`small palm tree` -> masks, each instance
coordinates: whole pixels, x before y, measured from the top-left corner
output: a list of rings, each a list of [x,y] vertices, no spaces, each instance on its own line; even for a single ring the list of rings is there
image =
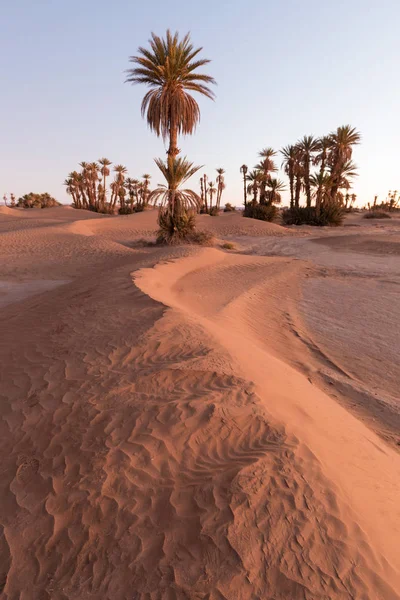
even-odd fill
[[[173,161],[171,170],[171,161],[165,163],[160,159],[156,159],[155,162],[166,179],[167,185],[160,185],[149,194],[149,202],[160,203],[158,242],[176,243],[183,240],[193,233],[195,224],[194,215],[200,204],[200,198],[195,192],[189,189],[182,189],[181,186],[202,167],[195,166],[185,158],[178,158]]]
[[[247,204],[247,178],[248,166],[245,164],[244,164],[240,167],[240,171],[243,175],[244,195],[244,205],[246,208]]]
[[[271,204],[277,203],[277,204],[281,202],[281,192],[285,191],[286,189],[284,182],[275,178],[273,178],[268,181],[268,189],[267,193],[268,205],[273,205]]]
[[[160,159],[155,159],[156,164],[164,176],[167,182],[167,186],[161,184],[149,194],[149,202],[159,203],[160,206],[168,208],[173,213],[176,207],[181,212],[182,210],[193,209],[197,209],[200,203],[200,198],[195,192],[189,189],[181,189],[181,186],[202,167],[193,166],[193,163],[189,162],[186,158],[176,158],[172,165],[172,171],[170,168],[170,160],[166,164]]]
[[[257,169],[253,169],[247,176],[247,181],[249,182],[248,189],[250,189],[252,194],[253,194],[253,198],[252,202],[254,206],[257,202],[258,192],[261,182],[263,179],[263,174],[258,171]]]

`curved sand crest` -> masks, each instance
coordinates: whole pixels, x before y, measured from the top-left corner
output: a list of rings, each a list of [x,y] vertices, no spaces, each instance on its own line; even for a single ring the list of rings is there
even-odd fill
[[[201,328],[229,353],[239,374],[254,381],[259,398],[254,398],[257,409],[263,412],[270,431],[280,432],[287,450],[276,455],[262,451],[247,472],[238,472],[226,491],[233,518],[224,534],[237,553],[246,570],[250,588],[240,587],[240,581],[235,581],[236,597],[247,598],[254,594],[277,598],[398,598],[400,589],[398,543],[400,528],[400,510],[398,506],[400,471],[400,457],[360,422],[313,385],[302,375],[273,356],[268,350],[268,342],[262,342],[257,334],[257,323],[248,323],[254,305],[260,303],[260,279],[269,273],[270,263],[280,259],[228,256],[216,250],[204,249],[198,256],[183,259],[138,272],[135,283],[153,298],[173,308],[175,317]],[[236,439],[225,439],[233,452],[238,451]],[[261,286],[268,287],[269,281],[265,279]],[[241,498],[236,497],[238,484]],[[244,486],[242,476],[248,480]]]

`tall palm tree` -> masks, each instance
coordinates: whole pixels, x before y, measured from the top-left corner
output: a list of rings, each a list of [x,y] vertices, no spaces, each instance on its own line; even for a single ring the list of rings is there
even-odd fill
[[[217,190],[216,186],[215,188],[214,182],[210,181],[208,185],[209,196],[210,198],[209,209],[211,213],[211,211],[213,207],[213,198],[214,194]]]
[[[260,204],[265,204],[266,200],[266,187],[270,178],[271,178],[271,173],[277,170],[277,169],[273,160],[272,157],[276,156],[276,152],[272,147],[267,147],[258,152],[261,159],[260,163],[256,165],[255,169],[256,169],[262,173],[262,178],[260,175]]]
[[[139,55],[130,57],[130,62],[136,66],[128,70],[127,82],[134,84],[145,84],[150,88],[143,98],[142,105],[142,115],[146,115],[149,128],[165,139],[169,137],[168,159],[170,171],[174,168],[173,161],[179,153],[178,144],[178,134],[192,134],[200,118],[200,108],[190,92],[195,92],[214,100],[214,94],[210,88],[209,84],[215,84],[213,77],[203,73],[196,72],[199,68],[209,63],[209,59],[202,59],[197,56],[203,48],[194,49],[189,34],[180,39],[178,32],[174,34],[167,30],[165,39],[152,33],[149,43],[150,49],[139,47],[138,51]]]
[[[328,159],[332,181],[331,192],[331,199],[335,200],[336,195],[341,186],[340,183],[342,179],[344,165],[348,164],[352,157],[352,152],[353,146],[359,144],[361,140],[361,135],[355,128],[349,125],[343,125],[345,126],[338,127],[336,131],[330,134],[331,142],[331,147],[330,154]]]
[[[110,171],[109,167],[113,164],[112,163],[109,159],[103,157],[98,161],[101,167],[100,172],[103,177],[103,188],[102,186],[103,192],[101,199],[100,197],[100,202],[102,206],[102,208],[104,208],[106,200],[106,178],[110,175]]]
[[[244,205],[246,209],[247,203],[247,178],[248,166],[245,164],[244,164],[240,167],[240,171],[243,175],[244,195]]]
[[[303,184],[303,175],[304,171],[302,158],[302,154],[301,150],[297,144],[296,143],[295,147],[294,172],[295,184],[294,207],[298,208],[300,203],[300,196]]]
[[[207,186],[207,176],[205,173],[203,176],[204,198],[205,202],[205,208],[207,214],[208,212],[208,200],[207,191],[208,193]]]
[[[151,176],[150,174],[145,174],[141,177],[143,178],[144,188],[144,205],[146,205],[148,200],[149,188],[149,187]]]
[[[114,168],[114,172],[116,173],[114,181],[110,187],[112,191],[110,202],[110,211],[113,212],[115,208],[116,203],[120,196],[120,192],[121,188],[124,184],[125,180],[125,175],[127,171],[126,167],[122,165],[116,165]]]
[[[332,145],[332,141],[330,136],[324,136],[318,139],[318,147],[317,151],[318,153],[315,157],[313,161],[315,165],[320,165],[318,182],[319,181],[315,197],[316,199],[316,211],[317,215],[319,215],[322,202],[323,196],[327,188],[325,180],[326,178],[325,173],[327,164],[328,156],[329,151]]]
[[[301,154],[301,159],[303,170],[304,188],[305,188],[307,208],[311,206],[311,193],[310,176],[311,164],[313,159],[313,155],[319,148],[319,141],[312,136],[306,134],[298,143]]]
[[[224,178],[225,170],[222,168],[217,168],[216,170],[218,174],[216,178],[217,188],[217,198],[216,203],[218,210],[220,207],[221,199],[223,190],[225,189],[225,183]]]
[[[269,206],[270,205],[281,202],[281,192],[285,191],[286,189],[284,182],[276,178],[270,178],[267,185],[268,185],[267,198]]]
[[[200,208],[202,209],[204,206],[205,205],[204,200],[204,186],[203,177],[200,177],[200,181],[201,195],[201,204]],[[206,207],[205,208],[206,210]]]
[[[295,192],[294,191],[295,173],[296,157],[298,154],[298,148],[294,145],[288,145],[281,149],[281,153],[283,156],[283,164],[285,174],[289,177],[290,201],[290,208],[294,207]]]

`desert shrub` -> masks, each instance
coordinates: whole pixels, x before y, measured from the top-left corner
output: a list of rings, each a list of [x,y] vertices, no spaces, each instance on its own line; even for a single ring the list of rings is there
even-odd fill
[[[25,195],[18,199],[17,206],[25,208],[48,208],[62,205],[60,203],[47,193],[39,194],[34,193],[30,193]]]
[[[229,242],[226,242],[220,246],[224,249],[231,250],[235,249],[235,247],[233,243]]]
[[[224,212],[229,212],[234,211],[236,210],[236,206],[231,205],[230,203],[226,203],[225,205]]]
[[[342,208],[335,204],[327,204],[321,206],[319,215],[318,216],[315,207],[295,207],[291,209],[287,209],[282,212],[282,220],[285,225],[300,225],[323,226],[339,226],[342,224],[344,217],[344,213]]]
[[[248,204],[245,208],[243,214],[244,217],[256,219],[269,222],[273,221],[277,213],[277,209],[275,205]]]
[[[126,215],[133,214],[134,210],[134,209],[131,208],[133,207],[127,206],[126,205],[121,207],[118,210],[118,214],[121,215]]]
[[[391,216],[385,212],[380,210],[373,210],[369,211],[363,215],[363,218],[368,219],[382,219],[391,218]]]
[[[195,229],[195,215],[192,211],[180,210],[175,210],[173,214],[168,207],[160,208],[158,219],[159,230],[157,234],[157,243],[162,244],[167,244],[172,245],[181,243],[187,241],[190,235],[194,233]]]
[[[211,216],[217,216],[219,215],[219,211],[217,207],[215,206],[211,208],[208,213]]]
[[[187,241],[188,243],[200,245],[205,246],[210,246],[214,244],[215,239],[212,233],[207,231],[200,231],[196,230],[188,236]]]

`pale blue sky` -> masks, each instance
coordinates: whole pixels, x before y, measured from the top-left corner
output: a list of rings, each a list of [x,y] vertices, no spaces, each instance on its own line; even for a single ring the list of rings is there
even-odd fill
[[[132,177],[151,172],[155,184],[162,180],[153,162],[153,157],[164,157],[164,143],[150,132],[140,115],[140,101],[145,91],[143,87],[124,84],[129,55],[135,54],[138,45],[146,45],[151,30],[161,35],[168,27],[182,33],[191,32],[194,44],[204,46],[204,55],[212,60],[208,70],[218,82],[216,103],[200,98],[201,123],[194,137],[179,140],[182,152],[197,164],[204,164],[206,172],[214,178],[215,168],[221,166],[227,170],[225,200],[239,204],[243,200],[239,166],[244,162],[253,167],[261,147],[272,146],[278,149],[306,134],[322,135],[343,124],[350,123],[362,132],[363,142],[353,155],[361,173],[354,187],[362,204],[378,193],[383,197],[389,189],[400,188],[399,148],[400,134],[400,2],[396,0],[335,0],[279,0],[186,2],[179,0],[143,2],[120,0],[1,0],[0,75],[0,193],[50,192],[63,202],[68,200],[62,182],[81,160],[93,161],[104,155],[115,162],[126,164]],[[197,176],[191,183],[197,187]]]

